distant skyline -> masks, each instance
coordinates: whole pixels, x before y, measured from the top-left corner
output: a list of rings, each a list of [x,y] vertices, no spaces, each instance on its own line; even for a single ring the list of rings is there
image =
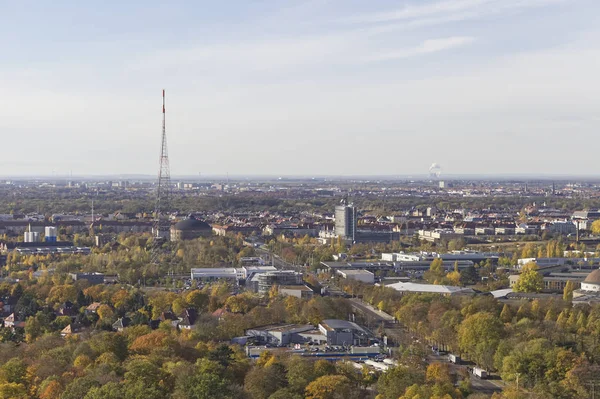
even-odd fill
[[[294,1],[254,0],[219,2],[210,1],[44,2],[26,0],[2,3],[0,18],[0,176],[157,174],[161,127],[161,90],[166,88],[167,130],[171,170],[173,176],[221,175],[316,176],[423,176],[434,161],[442,166],[444,175],[600,176],[592,166],[600,130],[600,51],[599,2],[592,0],[316,0]]]

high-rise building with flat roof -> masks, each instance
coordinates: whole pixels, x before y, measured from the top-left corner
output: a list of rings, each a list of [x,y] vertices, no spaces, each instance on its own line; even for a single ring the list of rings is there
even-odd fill
[[[353,243],[356,237],[357,221],[357,215],[356,208],[351,204],[349,204],[346,198],[335,208],[335,234],[340,237],[346,240],[352,240]]]

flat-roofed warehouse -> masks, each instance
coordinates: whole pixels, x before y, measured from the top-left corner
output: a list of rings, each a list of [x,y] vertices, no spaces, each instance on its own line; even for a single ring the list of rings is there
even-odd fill
[[[211,280],[222,279],[243,280],[245,275],[245,271],[241,268],[191,268],[191,278],[198,280]]]
[[[460,295],[471,295],[475,293],[474,289],[463,287],[428,284],[424,284],[408,282],[399,282],[392,284],[386,285],[386,287],[394,289],[402,293],[431,293],[449,296]]]
[[[312,325],[308,324],[273,324],[275,325],[260,326],[246,330],[245,335],[249,337],[253,337],[257,339],[262,343],[266,343],[281,346],[298,343],[300,344],[310,342],[321,344],[326,343],[326,336]]]
[[[346,279],[359,281],[370,284],[374,284],[375,277],[373,273],[366,270],[354,269],[345,269],[341,270],[337,270],[337,274],[341,276]]]
[[[372,332],[364,328],[353,322],[336,319],[325,319],[318,325],[319,329],[327,338],[327,344],[332,345],[339,345],[348,346],[352,345],[359,346],[363,346],[370,345],[379,341],[374,336]]]
[[[321,262],[321,265],[326,269],[331,272],[335,272],[339,270],[347,270],[352,269],[357,270],[357,269],[373,271],[383,270],[392,271],[394,270],[394,264],[391,262]]]

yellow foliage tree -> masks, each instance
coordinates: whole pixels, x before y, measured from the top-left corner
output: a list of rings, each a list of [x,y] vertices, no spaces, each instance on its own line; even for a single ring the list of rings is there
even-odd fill
[[[522,267],[522,270],[518,280],[513,286],[513,290],[517,292],[540,292],[543,288],[543,276],[538,272],[539,268],[535,262],[530,262]]]
[[[426,374],[426,381],[433,383],[437,383],[442,384],[447,383],[451,383],[452,379],[449,365],[444,363],[435,362],[431,364],[427,367]]]
[[[60,285],[58,286],[54,286],[50,291],[47,301],[49,303],[61,304],[67,301],[75,302],[77,298],[77,288],[72,285]]]
[[[87,355],[83,354],[76,357],[73,363],[76,368],[84,369],[91,364],[92,364],[92,360]]]
[[[142,354],[149,354],[153,349],[158,348],[163,348],[170,345],[171,337],[166,332],[157,330],[147,334],[139,337],[134,341],[130,347],[131,350],[137,353]]]
[[[592,233],[596,235],[600,235],[600,219],[596,220],[592,223],[591,228]]]
[[[353,386],[348,377],[340,375],[327,375],[318,378],[307,386],[305,392],[305,399],[332,399],[343,398],[351,396]]]
[[[102,305],[97,308],[97,313],[101,320],[105,320],[110,319],[114,316],[114,313],[111,307],[105,304]]]
[[[569,279],[565,285],[563,292],[563,300],[568,301],[572,301],[573,297],[573,292],[575,288],[574,283],[570,280]],[[594,222],[600,221],[600,219],[596,221]]]
[[[124,289],[120,289],[115,293],[112,296],[111,300],[115,308],[119,308],[123,306],[129,301],[131,297],[128,291]]]
[[[264,367],[268,364],[272,364],[275,357],[271,351],[263,351],[259,356],[259,357],[256,362],[257,367]]]
[[[452,286],[459,286],[460,284],[460,276],[461,278],[460,272],[456,271],[455,271],[448,273],[446,277]]]

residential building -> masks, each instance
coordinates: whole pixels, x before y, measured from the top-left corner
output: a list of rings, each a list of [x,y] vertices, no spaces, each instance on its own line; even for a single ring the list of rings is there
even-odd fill
[[[116,322],[114,322],[112,326],[113,330],[117,331],[118,332],[122,332],[126,327],[130,325],[131,321],[131,319],[127,317],[121,317],[123,318],[119,318]]]
[[[357,209],[352,204],[348,204],[347,199],[344,199],[341,204],[335,207],[335,234],[343,239],[352,240],[353,243],[356,239],[357,221]]]

